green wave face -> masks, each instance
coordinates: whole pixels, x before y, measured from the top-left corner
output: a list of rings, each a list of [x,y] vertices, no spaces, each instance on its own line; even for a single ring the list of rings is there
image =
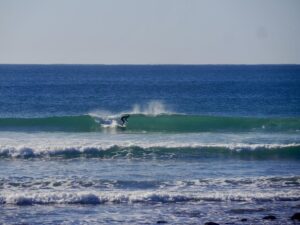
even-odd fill
[[[283,119],[275,118],[277,119],[254,118],[230,117],[201,116],[173,115],[163,115],[154,117],[141,115],[136,115],[129,118],[129,122],[126,129],[132,131],[165,132],[206,132],[223,131],[233,132],[238,131],[242,132],[251,131],[296,131],[300,129],[300,119],[294,118],[287,118]]]
[[[120,132],[172,132],[176,133],[193,132],[242,132],[257,131],[280,132],[294,132],[300,130],[300,119],[296,118],[256,118],[234,117],[197,116],[189,115],[161,115],[157,116],[135,115],[131,115],[126,126],[127,127],[109,126],[103,127],[104,123],[107,123],[107,119],[97,118],[87,115],[82,115],[80,116],[68,116],[39,118],[0,118],[0,130],[10,130],[14,131],[19,130],[41,130],[46,131],[99,132],[114,129]],[[109,122],[116,121],[115,125],[120,122],[119,119],[111,119]]]

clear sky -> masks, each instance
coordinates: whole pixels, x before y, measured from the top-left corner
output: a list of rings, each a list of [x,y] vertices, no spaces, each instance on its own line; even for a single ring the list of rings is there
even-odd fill
[[[264,64],[283,63],[300,64],[300,0],[0,0],[0,63],[27,63],[40,64],[64,63],[101,64]]]

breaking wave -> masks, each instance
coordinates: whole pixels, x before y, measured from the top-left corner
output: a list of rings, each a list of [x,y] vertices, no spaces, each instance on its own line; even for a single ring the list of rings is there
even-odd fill
[[[170,203],[185,202],[214,201],[220,202],[221,201],[295,201],[299,201],[300,199],[298,190],[284,191],[279,190],[275,192],[259,192],[254,193],[246,191],[223,191],[199,193],[168,192],[162,191],[121,191],[99,192],[93,191],[89,192],[85,191],[59,192],[40,192],[34,193],[30,192],[26,193],[22,192],[6,193],[5,195],[1,194],[0,197],[0,204],[30,205],[35,204],[103,204],[110,203],[108,204],[135,203]]]
[[[225,144],[201,144],[193,146],[180,146],[176,147],[158,146],[145,147],[141,146],[122,146],[114,145],[105,147],[97,146],[62,147],[44,148],[44,149],[28,147],[22,147],[0,146],[0,158],[79,158],[77,157],[90,158],[115,159],[115,158],[126,159],[191,159],[195,160],[197,159],[211,157],[257,159],[289,159],[300,160],[300,144],[234,144],[227,145]]]
[[[40,118],[0,118],[0,130],[11,131],[22,131],[26,130],[35,131],[53,131],[76,132],[106,132],[113,128],[117,132],[139,133],[142,132],[173,132],[177,133],[192,132],[247,132],[251,131],[268,132],[300,132],[300,118],[257,118],[235,117],[223,117],[209,116],[191,115],[169,114],[145,115],[147,114],[131,114],[128,123],[125,127],[117,127],[120,122],[120,115],[116,115],[101,117],[92,114],[90,115],[68,116],[59,116]]]

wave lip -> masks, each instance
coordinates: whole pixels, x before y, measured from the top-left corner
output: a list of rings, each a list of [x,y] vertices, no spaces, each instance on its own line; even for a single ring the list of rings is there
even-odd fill
[[[57,193],[53,192],[43,193],[44,192],[36,193],[7,193],[0,195],[0,204],[26,205],[39,204],[104,204],[108,203],[117,204],[126,203],[130,204],[139,203],[169,203],[188,202],[211,201],[285,201],[300,201],[300,192],[296,190],[291,191],[279,191],[271,193],[260,192],[256,193],[227,191],[221,192],[210,192],[193,194],[189,193],[150,191],[146,192],[140,191],[128,192],[124,191],[118,192],[101,192],[103,193],[95,192],[61,192]]]

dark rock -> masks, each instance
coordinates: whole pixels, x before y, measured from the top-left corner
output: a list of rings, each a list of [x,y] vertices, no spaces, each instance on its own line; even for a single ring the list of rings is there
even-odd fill
[[[265,220],[275,220],[276,218],[276,217],[272,215],[269,215],[262,218]]]
[[[241,219],[241,222],[246,222],[247,220],[248,219],[245,218]]]
[[[165,224],[169,222],[163,220],[159,220],[158,222],[157,220],[157,224]]]
[[[205,225],[220,225],[217,223],[212,222],[209,222],[205,223]]]
[[[296,220],[300,221],[300,213],[295,213],[291,218],[292,220]]]

